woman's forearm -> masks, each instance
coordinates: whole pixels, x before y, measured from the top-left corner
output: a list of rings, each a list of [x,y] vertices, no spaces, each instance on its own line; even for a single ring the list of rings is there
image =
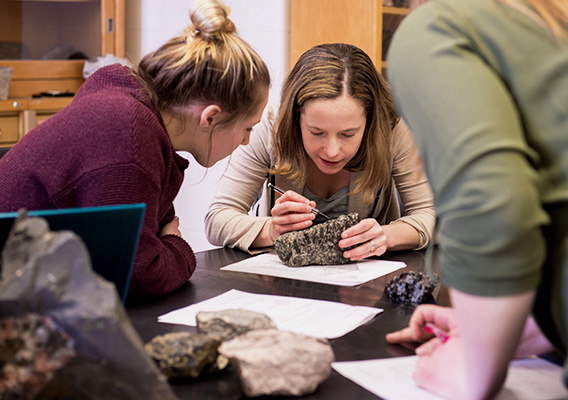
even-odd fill
[[[272,228],[272,220],[270,217],[265,223],[257,236],[252,243],[250,247],[253,248],[260,248],[272,246],[274,243],[273,237],[271,232]]]
[[[418,231],[412,225],[402,222],[399,222],[381,226],[387,238],[387,251],[409,250],[414,249],[418,246],[420,239]]]
[[[465,374],[466,378],[467,392],[471,393],[473,399],[482,399],[492,397],[500,390],[505,378],[509,362],[513,357],[534,301],[535,292],[531,291],[517,295],[498,297],[485,297],[469,295],[451,288],[452,303],[455,309],[463,345]]]

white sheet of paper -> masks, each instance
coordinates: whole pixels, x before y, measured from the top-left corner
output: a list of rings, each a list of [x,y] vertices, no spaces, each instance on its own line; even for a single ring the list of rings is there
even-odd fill
[[[275,253],[264,253],[221,268],[221,270],[230,271],[234,271],[272,276],[306,281],[330,284],[341,286],[355,286],[388,274],[406,266],[403,262],[370,259],[366,259],[355,263],[336,265],[295,267],[288,267],[281,261]]]
[[[284,296],[253,294],[232,289],[218,296],[168,313],[158,317],[158,322],[196,326],[196,314],[201,311],[215,311],[239,308],[263,313],[270,317],[280,330],[290,331],[316,337],[332,339],[342,336],[370,320],[383,311],[379,308],[360,306],[353,306],[335,302]]]
[[[420,388],[414,383],[412,376],[417,360],[417,356],[348,362],[336,362],[331,365],[336,371],[376,395],[386,400],[438,400],[442,398]],[[507,378],[504,388],[495,400],[541,400],[564,399],[568,396],[568,392],[562,383],[562,368],[545,360],[536,357],[522,360],[515,360],[510,364]]]

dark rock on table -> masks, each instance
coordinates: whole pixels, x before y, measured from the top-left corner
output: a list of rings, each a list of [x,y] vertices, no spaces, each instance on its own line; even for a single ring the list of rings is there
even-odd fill
[[[300,231],[287,232],[277,237],[274,241],[274,248],[281,261],[287,265],[293,267],[297,267],[309,265],[333,265],[350,263],[351,261],[343,256],[343,252],[347,249],[341,249],[338,245],[343,231],[356,224],[360,221],[357,213],[351,213]]]
[[[415,304],[420,304],[425,302],[431,295],[440,280],[440,277],[436,275],[428,275],[411,271],[396,276],[386,285],[385,292],[390,299],[398,303]]]
[[[222,337],[203,333],[181,332],[176,332],[157,336],[145,345],[145,349],[156,363],[163,374],[170,379],[196,378],[205,373],[210,373],[223,369],[227,364],[226,359],[222,359],[217,362],[218,354],[217,350],[222,341]]]

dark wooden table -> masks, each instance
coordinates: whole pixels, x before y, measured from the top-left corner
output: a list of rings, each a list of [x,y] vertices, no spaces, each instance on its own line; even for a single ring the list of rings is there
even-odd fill
[[[383,259],[406,262],[407,267],[357,287],[345,287],[251,274],[237,272],[221,271],[220,268],[250,256],[238,250],[224,248],[197,253],[198,268],[187,284],[172,294],[148,303],[127,306],[127,313],[145,343],[155,336],[171,332],[186,331],[195,331],[195,327],[158,323],[158,316],[179,308],[202,301],[223,293],[233,288],[252,293],[281,295],[335,301],[353,305],[361,305],[383,308],[384,312],[380,314],[371,321],[342,337],[330,340],[337,361],[350,361],[393,357],[413,354],[413,349],[387,344],[384,334],[406,327],[414,307],[393,303],[383,293],[385,285],[395,276],[405,271],[425,272],[426,264],[426,252],[410,252],[388,253]],[[173,389],[181,399],[244,399],[237,374],[230,369],[211,376],[192,381],[172,383]],[[363,399],[378,399],[374,395],[332,370],[331,376],[323,382],[314,394],[302,397],[302,399],[324,399],[328,400]],[[437,288],[431,301],[441,304],[449,304],[446,290]]]

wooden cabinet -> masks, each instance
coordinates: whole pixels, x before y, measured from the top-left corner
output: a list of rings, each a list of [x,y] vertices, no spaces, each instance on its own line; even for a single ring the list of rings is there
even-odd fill
[[[384,60],[392,34],[409,11],[408,8],[383,6],[382,0],[290,0],[290,30],[289,53],[290,68],[294,65],[300,55],[312,46],[324,43],[343,42],[358,46],[370,56],[379,71],[385,72],[386,64]]]
[[[68,92],[75,93],[84,81],[82,73],[86,59],[108,54],[113,54],[120,57],[124,56],[124,0],[0,0],[0,66],[12,67],[13,71],[8,94],[8,100],[0,101],[0,146],[11,145],[39,123],[71,102],[72,97],[31,97],[40,93]]]
[[[40,98],[23,98],[0,101],[0,147],[11,146],[15,144],[23,135],[58,111],[70,104],[73,98],[69,97],[54,98],[46,97]]]
[[[0,147],[10,146],[16,143],[19,138],[19,125],[24,122],[21,120],[24,116],[22,112],[18,109],[19,103],[13,105],[13,101],[0,101]]]

